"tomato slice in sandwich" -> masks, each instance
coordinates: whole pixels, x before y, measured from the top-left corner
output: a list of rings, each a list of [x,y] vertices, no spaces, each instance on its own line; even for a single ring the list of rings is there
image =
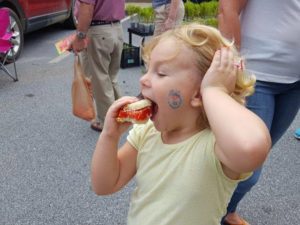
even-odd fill
[[[146,123],[151,116],[152,114],[152,102],[146,99],[143,99],[138,101],[127,105],[120,110],[118,115],[117,120],[118,122],[122,122],[141,123]]]

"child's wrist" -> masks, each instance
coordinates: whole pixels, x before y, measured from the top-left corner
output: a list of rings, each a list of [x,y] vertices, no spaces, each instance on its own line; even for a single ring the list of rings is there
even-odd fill
[[[229,95],[229,91],[224,87],[214,86],[207,86],[209,87],[205,87],[201,88],[201,94],[203,95],[207,92],[221,92],[226,94]]]
[[[122,133],[120,134],[114,131],[110,131],[109,129],[105,129],[105,127],[104,127],[100,135],[101,136],[107,140],[111,141],[112,142],[118,142],[120,139],[122,135]]]

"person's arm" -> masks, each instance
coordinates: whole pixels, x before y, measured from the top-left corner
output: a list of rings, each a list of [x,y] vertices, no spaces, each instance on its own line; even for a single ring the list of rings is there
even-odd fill
[[[126,104],[137,100],[136,98],[128,97],[123,97],[114,102],[108,111],[106,117],[103,129],[101,133],[92,158],[91,167],[91,175],[92,187],[95,193],[99,195],[105,195],[113,193],[121,189],[136,173],[136,164],[137,152],[132,145],[127,142],[118,150],[118,144],[122,134],[126,131],[131,124],[129,123],[120,123],[116,121],[120,108]]]
[[[86,49],[86,37],[84,37],[87,33],[91,23],[93,16],[94,9],[94,5],[81,2],[79,3],[78,14],[78,21],[76,29],[76,33],[74,41],[71,43],[71,47],[74,52],[76,53],[82,51],[85,47]],[[81,36],[82,34],[82,38]]]
[[[246,6],[247,0],[219,0],[218,22],[218,27],[223,36],[231,40],[234,40],[235,44],[239,50],[240,47],[241,35],[240,19],[240,15],[245,6]]]
[[[223,165],[224,172],[232,178],[238,178],[241,173],[249,172],[254,170],[262,164],[266,158],[271,146],[271,139],[267,128],[262,120],[256,115],[245,107],[234,100],[230,95],[233,92],[236,80],[237,69],[234,65],[234,57],[232,51],[228,48],[224,48],[216,52],[212,64],[204,77],[201,86],[201,92],[205,111],[211,128],[216,138],[215,151],[216,155]]]
[[[169,14],[168,12],[168,17],[165,23],[165,30],[171,29],[174,28],[177,16],[178,10],[179,10],[180,2],[183,0],[171,0]]]

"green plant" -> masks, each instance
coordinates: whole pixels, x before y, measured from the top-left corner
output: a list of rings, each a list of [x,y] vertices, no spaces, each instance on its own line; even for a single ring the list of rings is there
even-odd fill
[[[204,20],[204,24],[207,25],[217,28],[218,26],[218,20],[215,18],[208,18]]]
[[[199,3],[201,4],[194,4],[195,9],[196,13],[195,12],[195,17],[199,17],[204,18],[205,16],[206,11],[205,13],[205,7],[203,3]]]
[[[215,0],[207,2],[198,3],[194,3],[188,0],[187,0],[184,5],[185,7],[185,20],[188,21],[197,21],[201,20],[202,21],[208,19],[209,23],[214,24],[215,27],[215,23],[216,25],[214,18],[215,20],[217,15],[218,9],[218,1]]]
[[[195,18],[196,10],[196,4],[192,3],[194,2],[188,1],[184,4],[185,10],[185,19],[188,21],[193,20]]]
[[[131,4],[127,4],[129,5],[126,5],[125,10],[127,16],[130,16],[135,14],[139,14],[142,8],[139,6]]]
[[[152,7],[145,7],[141,9],[139,13],[139,17],[141,22],[148,23],[153,23],[154,21],[154,11]]]
[[[207,18],[208,17],[216,17],[218,12],[218,2],[216,1],[212,1],[208,2],[204,2],[199,5],[202,5],[204,14],[203,16]]]

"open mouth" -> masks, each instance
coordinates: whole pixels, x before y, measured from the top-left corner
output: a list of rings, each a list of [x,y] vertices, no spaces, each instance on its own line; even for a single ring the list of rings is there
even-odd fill
[[[151,107],[152,114],[150,118],[152,120],[153,120],[158,111],[158,105],[151,99],[142,95],[142,93],[140,93],[137,97],[137,98],[142,99],[147,99],[152,102]]]
[[[157,104],[151,100],[150,100],[152,104],[151,107],[152,114],[150,118],[152,121],[157,113],[158,109],[158,108]]]

